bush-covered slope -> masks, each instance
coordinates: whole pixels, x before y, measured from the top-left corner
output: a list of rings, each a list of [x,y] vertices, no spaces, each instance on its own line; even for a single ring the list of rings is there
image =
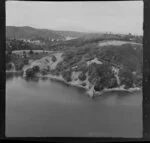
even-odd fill
[[[105,89],[109,89],[120,88],[128,89],[142,86],[142,46],[140,45],[125,44],[120,46],[100,46],[97,44],[89,44],[76,48],[67,48],[60,52],[62,52],[61,58],[57,56],[57,52],[54,52],[53,54],[33,62],[29,68],[25,71],[27,75],[36,77],[37,73],[45,76],[53,75],[59,79],[71,84],[85,88],[89,91],[91,91],[90,94],[92,96],[96,93],[101,91]],[[35,72],[35,66],[39,66],[39,70]]]
[[[24,71],[25,75],[30,77],[42,75],[43,76],[57,77],[58,79],[70,84],[83,87],[90,91],[90,93],[93,97],[94,93],[96,93],[106,89],[121,88],[128,89],[142,86],[142,76],[143,60],[143,56],[142,37],[135,36],[129,35],[125,36],[117,35],[106,35],[95,34],[91,35],[86,35],[82,37],[75,39],[67,41],[54,42],[54,44],[40,45],[36,45],[31,43],[27,43],[20,40],[7,40],[6,45],[6,67],[10,70],[10,63],[14,63],[16,70],[20,70]],[[31,50],[34,49],[51,49],[54,53],[47,54],[42,52],[38,54],[31,51],[29,54],[25,54],[25,52],[23,56],[16,55],[12,53],[12,50],[16,50],[27,49]]]

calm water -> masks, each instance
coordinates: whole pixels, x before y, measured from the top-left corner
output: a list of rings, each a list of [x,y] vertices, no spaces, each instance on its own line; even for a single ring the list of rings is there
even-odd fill
[[[6,136],[25,137],[48,137],[66,136],[75,137],[130,137],[142,137],[142,92],[135,92],[131,94],[124,92],[112,92],[104,94],[104,95],[94,99],[89,98],[86,94],[84,90],[75,87],[71,87],[59,82],[53,80],[47,79],[35,79],[31,81],[23,79],[18,75],[13,75],[9,73],[9,76],[7,73],[6,92]]]

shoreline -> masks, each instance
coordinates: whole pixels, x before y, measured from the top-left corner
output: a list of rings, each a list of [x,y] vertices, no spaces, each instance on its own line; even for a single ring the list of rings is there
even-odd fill
[[[24,71],[20,71],[12,70],[14,71],[8,70],[6,70],[5,73],[22,73]]]
[[[73,86],[79,88],[85,89],[87,94],[92,98],[96,97],[97,96],[101,96],[103,93],[115,91],[124,91],[129,92],[142,91],[142,87],[135,87],[127,89],[123,89],[125,88],[122,86],[114,88],[105,88],[101,91],[96,91],[94,90],[94,86],[90,86],[92,87],[90,88],[87,86],[83,86],[79,84],[76,84],[78,83],[73,81],[69,82],[65,81],[62,76],[58,76],[50,74],[44,75],[38,74],[37,73],[35,77],[44,78],[44,77],[52,79],[58,81],[60,81],[68,85]],[[6,73],[22,73],[22,71],[6,71]],[[25,77],[25,75],[22,76]]]
[[[44,77],[52,79],[58,81],[60,81],[68,85],[80,88],[85,89],[87,94],[91,97],[92,97],[92,98],[96,96],[101,96],[103,93],[107,92],[116,91],[122,91],[131,92],[129,93],[137,91],[142,91],[142,87],[133,87],[128,89],[124,89],[123,86],[118,87],[114,88],[105,88],[101,91],[96,91],[94,90],[94,86],[93,86],[90,88],[86,87],[88,86],[83,86],[78,84],[74,84],[76,83],[72,81],[70,82],[65,81],[62,76],[57,76],[49,74],[48,75],[44,75],[38,74],[37,77]]]

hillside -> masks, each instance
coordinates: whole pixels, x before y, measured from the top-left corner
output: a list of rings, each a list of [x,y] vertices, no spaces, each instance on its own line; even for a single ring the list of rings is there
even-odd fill
[[[56,39],[65,40],[68,38],[72,39],[75,38],[79,38],[84,36],[88,34],[88,33],[79,32],[71,31],[54,30],[44,29],[38,29],[27,26],[21,27],[11,26],[7,26],[6,29],[6,37],[10,39],[15,39],[13,38],[19,39],[23,39],[38,40],[38,39],[41,40],[41,39],[48,40],[46,39],[50,40],[53,39],[58,40]]]
[[[55,78],[56,80],[60,80],[68,84],[81,87],[86,89],[89,95],[93,97],[93,96],[101,94],[101,92],[107,89],[116,89],[130,90],[134,88],[141,88],[142,84],[142,66],[143,64],[142,53],[143,49],[141,44],[133,44],[129,43],[117,46],[111,45],[100,46],[100,44],[95,43],[93,44],[87,44],[83,46],[77,47],[79,48],[74,47],[62,49],[59,51],[55,51],[51,53],[38,53],[32,52],[26,53],[24,52],[22,56],[14,52],[11,56],[8,63],[12,62],[16,70],[21,70],[26,78],[31,78],[37,76]],[[9,64],[5,67],[12,68]]]
[[[99,95],[103,90],[118,89],[129,90],[142,87],[142,83],[143,53],[142,36],[113,34],[90,33],[82,35],[84,33],[64,32],[57,32],[46,30],[37,30],[33,28],[29,27],[25,27],[17,32],[19,28],[9,28],[12,30],[7,29],[7,33],[12,33],[12,35],[18,35],[15,33],[20,33],[19,38],[13,39],[9,39],[7,36],[6,45],[6,69],[9,70],[13,68],[17,71],[23,72],[24,77],[31,78],[37,76],[44,76],[57,79],[69,84],[81,87],[86,89],[90,96]],[[37,35],[46,39],[50,35],[56,38],[56,36],[63,39],[59,41],[49,41],[44,43],[40,42],[40,43],[27,42],[20,39],[22,32],[22,37],[27,38],[32,37],[36,38]],[[69,36],[80,36],[77,38],[68,40],[64,39],[70,34]]]
[[[63,31],[57,30],[59,31],[54,31],[55,33],[60,35],[66,38],[68,37],[75,38],[79,38],[84,36],[88,34],[86,33],[81,32],[69,31]]]
[[[8,26],[6,28],[6,38],[12,39],[16,38],[14,39],[22,39],[37,40],[49,40],[56,39],[63,40],[64,38],[64,37],[58,34],[51,30],[45,29],[38,29],[26,26],[22,27]]]

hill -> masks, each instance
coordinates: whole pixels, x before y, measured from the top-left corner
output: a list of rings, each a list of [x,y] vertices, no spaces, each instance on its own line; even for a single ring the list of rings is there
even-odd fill
[[[16,38],[14,39],[22,39],[37,40],[53,40],[51,39],[59,40],[63,40],[64,38],[64,37],[58,34],[51,30],[45,29],[38,29],[26,26],[22,27],[8,26],[6,28],[6,38],[12,39]]]
[[[63,31],[57,30],[59,31],[54,31],[55,33],[60,35],[66,38],[68,37],[73,38],[79,38],[84,36],[88,34],[86,33],[81,32],[69,31]]]
[[[29,27],[15,28],[17,27],[10,28],[10,26],[7,30],[6,51],[6,68],[11,70],[12,66],[18,71],[22,71],[27,77],[42,76],[47,76],[54,77],[67,83],[73,85],[82,87],[87,89],[91,96],[106,89],[123,88],[129,90],[133,88],[138,88],[142,86],[143,51],[142,36],[130,35],[132,34],[124,35],[119,34],[85,33],[87,34],[82,33],[66,31],[55,31],[43,29],[36,29]],[[42,38],[48,42],[38,44],[21,40],[23,38],[28,38],[37,40],[37,38]],[[52,41],[46,40],[49,36],[62,39]],[[78,36],[74,39],[68,40],[65,39],[69,36]],[[20,51],[24,50],[22,55],[16,52],[13,52],[16,50]],[[16,35],[16,39],[9,39],[8,36],[12,37]],[[37,49],[42,51],[38,53],[36,52]],[[27,53],[26,54],[26,50],[31,51]],[[42,50],[48,50],[46,53]],[[32,51],[33,49],[36,51]]]

